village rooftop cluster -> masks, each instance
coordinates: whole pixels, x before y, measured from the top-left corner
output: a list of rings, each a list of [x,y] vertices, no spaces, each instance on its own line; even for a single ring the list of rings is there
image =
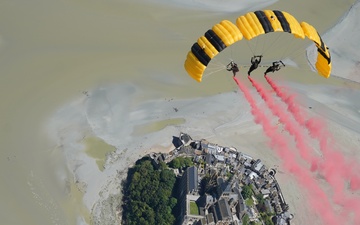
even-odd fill
[[[250,222],[253,224],[266,224],[261,216],[265,213],[271,216],[273,224],[278,225],[288,225],[293,217],[289,211],[289,207],[284,198],[278,183],[275,178],[276,171],[265,167],[260,159],[254,159],[250,156],[240,152],[235,147],[225,147],[209,142],[205,139],[199,140],[193,140],[188,134],[180,133],[179,137],[173,137],[173,143],[176,148],[167,154],[150,153],[150,156],[156,165],[161,161],[168,163],[177,157],[190,157],[194,160],[194,165],[183,170],[173,170],[180,181],[178,189],[178,201],[180,201],[180,220],[178,224],[185,225],[216,225],[220,224],[237,225],[241,225]],[[207,176],[211,182],[213,192],[209,193],[200,193],[200,189],[202,179]],[[245,186],[251,187],[253,194],[250,199],[244,199],[241,193]],[[254,196],[260,196],[263,200],[263,207],[260,211],[257,206],[259,200]]]

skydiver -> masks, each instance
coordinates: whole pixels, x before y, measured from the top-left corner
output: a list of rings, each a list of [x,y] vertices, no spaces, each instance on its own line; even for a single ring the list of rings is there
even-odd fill
[[[250,74],[253,70],[257,69],[257,68],[261,61],[262,56],[263,57],[262,55],[257,55],[259,56],[253,56],[251,59],[251,64],[250,68],[248,72],[248,76],[250,76]]]
[[[239,72],[239,69],[237,65],[234,61],[232,61],[226,66],[226,70],[228,71],[232,71],[233,72],[233,76],[235,77],[237,72]]]
[[[283,67],[285,67],[285,64],[280,60],[281,61],[276,61],[272,63],[272,66],[271,66],[265,71],[264,76],[268,75],[266,74],[270,72],[275,73],[273,72],[278,71]]]

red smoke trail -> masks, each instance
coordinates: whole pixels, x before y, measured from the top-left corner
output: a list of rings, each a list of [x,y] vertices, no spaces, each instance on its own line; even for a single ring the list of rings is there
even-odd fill
[[[294,96],[289,96],[282,92],[280,88],[275,84],[269,76],[265,76],[266,79],[269,84],[275,92],[276,93],[278,97],[280,97],[282,101],[286,103],[288,107],[288,111],[292,113],[295,119],[299,124],[304,126],[306,121],[306,120],[304,117],[304,112],[300,110],[300,109],[294,101]]]
[[[285,93],[274,83],[270,77],[266,76],[266,80],[280,98],[287,104],[289,113],[290,111],[297,122],[301,125],[307,128],[311,136],[319,141],[320,150],[323,152],[323,160],[319,163],[318,167],[312,169],[321,173],[333,189],[335,202],[342,205],[346,211],[353,211],[355,214],[355,218],[356,224],[360,224],[360,199],[352,197],[352,199],[344,195],[346,179],[350,180],[350,189],[355,190],[360,188],[360,178],[356,172],[359,171],[359,166],[354,162],[350,163],[340,152],[337,152],[333,149],[334,143],[328,143],[333,141],[331,134],[327,131],[326,124],[319,118],[311,118],[308,120],[305,119],[305,113],[295,104],[293,96],[290,96]]]
[[[279,97],[288,105],[288,111],[292,113],[296,121],[302,126],[306,127],[312,137],[318,140],[320,145],[320,149],[326,159],[330,157],[325,157],[329,154],[334,154],[335,149],[334,151],[331,147],[334,146],[334,143],[328,143],[333,140],[331,135],[327,130],[326,124],[319,118],[311,118],[308,120],[304,118],[305,112],[300,109],[294,101],[294,96],[288,95],[281,90],[272,80],[269,76],[265,76],[267,81]],[[355,171],[359,171],[360,169],[355,162],[350,163],[345,161],[344,156],[331,161],[337,162],[338,166],[342,172],[342,176],[346,177],[353,182],[351,182],[351,188],[354,190],[360,188],[360,176],[357,175]],[[356,169],[353,167],[357,167]]]
[[[282,124],[284,124],[284,128],[295,138],[296,145],[302,158],[304,159],[312,165],[317,163],[318,159],[317,159],[311,155],[311,149],[306,143],[306,135],[299,125],[292,120],[292,116],[288,114],[286,110],[279,105],[274,102],[274,98],[263,88],[261,84],[258,83],[249,76],[247,77],[265,102],[273,114],[277,116]]]
[[[359,197],[351,196],[347,196],[345,193],[346,188],[345,185],[350,180],[350,187],[352,190],[359,189],[360,178],[357,173],[359,167],[354,162],[350,163],[348,161],[342,153],[334,150],[332,147],[334,144],[330,145],[327,140],[326,137],[330,136],[324,128],[326,128],[325,124],[321,120],[312,118],[307,121],[306,126],[310,131],[311,135],[318,139],[320,143],[320,148],[323,153],[323,161],[319,165],[318,172],[322,174],[327,181],[331,185],[334,194],[333,198],[336,203],[343,206],[344,210],[348,212],[354,212],[354,216],[355,224],[360,224],[360,201]]]
[[[276,126],[271,125],[270,121],[262,111],[258,109],[255,101],[246,87],[240,83],[236,77],[234,77],[234,82],[235,81],[249,103],[251,107],[251,112],[254,117],[256,123],[262,126],[265,134],[271,139],[270,147],[274,149],[281,158],[284,164],[284,168],[295,175],[295,177],[302,186],[306,188],[309,194],[309,201],[310,205],[315,212],[319,215],[323,223],[329,225],[337,225],[341,224],[341,219],[337,217],[327,197],[321,188],[317,184],[314,180],[311,175],[307,170],[303,168],[296,162],[296,158],[294,154],[289,149],[289,145],[286,139],[282,135],[277,132]]]

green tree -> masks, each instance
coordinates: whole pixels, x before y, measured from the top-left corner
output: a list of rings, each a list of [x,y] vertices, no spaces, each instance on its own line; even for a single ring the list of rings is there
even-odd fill
[[[274,225],[274,223],[272,221],[272,215],[269,213],[264,212],[260,213],[262,220],[265,224],[266,225]]]
[[[174,215],[172,215],[172,211],[178,201],[172,195],[174,186],[176,179],[173,171],[169,170],[165,164],[160,166],[158,170],[154,168],[150,160],[146,160],[142,159],[136,163],[136,167],[129,169],[129,175],[128,182],[124,191],[125,194],[124,199],[125,199],[124,218],[125,224],[133,225],[137,224],[146,225],[161,224],[166,225],[174,223],[175,219]]]
[[[191,158],[189,157],[177,157],[173,159],[169,164],[170,167],[172,168],[179,169],[177,168],[189,167],[194,165]]]
[[[267,216],[264,220],[265,225],[274,225],[274,224],[271,219],[271,216]]]
[[[188,157],[185,157],[183,161],[183,165],[186,167],[188,167],[193,166],[193,163],[192,158]]]
[[[244,199],[247,199],[251,197],[253,193],[252,194],[252,190],[250,186],[248,185],[246,185],[242,187],[242,189],[241,193]]]
[[[248,225],[250,221],[250,219],[248,215],[249,214],[245,214],[242,219],[242,224],[244,225]]]
[[[173,197],[171,197],[169,201],[169,206],[172,210],[176,205],[177,203],[177,199]]]
[[[256,206],[259,212],[266,212],[267,208],[266,210],[265,202],[264,198],[262,194],[259,194],[255,196],[257,200],[257,202],[258,202]]]
[[[177,169],[181,167],[181,164],[179,158],[174,158],[169,164],[170,167],[173,168]]]
[[[255,196],[258,202],[258,204],[265,204],[265,201],[263,196],[261,193]]]

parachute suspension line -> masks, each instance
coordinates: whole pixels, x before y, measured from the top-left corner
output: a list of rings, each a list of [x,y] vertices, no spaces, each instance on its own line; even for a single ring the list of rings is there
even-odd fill
[[[246,40],[247,45],[249,49],[252,53],[254,56],[255,54],[255,53],[251,46],[249,45],[249,41]],[[256,46],[255,45],[255,47],[256,47]]]
[[[307,46],[304,51],[304,48],[300,46],[300,47],[297,48],[293,53],[289,54],[289,59],[294,59],[298,57],[302,54],[305,54]]]
[[[272,44],[271,42],[263,52],[262,54],[264,54],[268,52],[271,48],[271,47],[275,45],[276,42],[278,42],[281,36],[281,33],[278,33],[276,38],[274,38],[276,39],[272,41]]]
[[[221,63],[216,63],[218,64],[213,64],[210,69],[215,70],[219,70],[224,69],[227,67],[225,65]]]
[[[208,65],[208,66],[204,75],[204,77],[206,77],[210,75],[226,69],[226,65],[219,60],[219,59],[215,57],[211,61],[211,65]]]
[[[219,71],[226,68],[226,67],[223,63],[217,62],[219,63],[212,63],[212,65],[207,68],[207,69]]]
[[[294,52],[295,53],[289,55],[287,58],[288,59],[296,63],[296,67],[298,70],[302,70],[304,72],[313,72],[314,70],[314,65],[311,65],[310,67],[310,63],[308,59],[306,58],[304,50],[299,47],[299,49]],[[298,57],[302,55],[304,56],[302,57]]]
[[[255,44],[255,48],[254,52],[256,53],[258,49],[258,46],[259,40],[257,37]]]
[[[263,46],[262,47],[261,53],[263,53],[264,52],[266,48],[265,49],[266,45],[266,42],[264,41],[262,41]]]
[[[299,50],[295,51],[295,52],[290,54],[287,58],[294,61],[301,55],[305,54],[306,53],[302,50],[303,51],[300,50]]]
[[[233,48],[227,48],[229,52],[226,51],[221,54],[223,54],[226,56],[218,58],[217,57],[213,58],[212,61],[215,60],[215,62],[218,62],[218,66],[221,67],[226,68],[226,67],[229,62],[233,61],[237,63],[238,52],[242,52],[240,50],[238,51],[239,50],[235,47],[231,47]],[[233,46],[236,46],[236,43],[234,43]],[[226,57],[227,61],[225,62],[224,62]],[[221,61],[220,63],[220,59],[222,59]],[[225,64],[223,63],[227,63]]]
[[[252,43],[252,48],[250,47],[252,51],[253,56],[258,55],[264,55],[264,50],[266,46],[266,42],[264,40],[262,36],[255,37],[256,40],[255,43],[251,42],[252,41],[247,41],[249,44],[249,42]]]
[[[227,67],[224,65],[220,66],[222,67],[212,68],[214,69],[211,68],[212,71],[210,72],[206,72],[204,75],[204,77],[210,76],[212,74],[216,73],[225,69]]]
[[[285,47],[284,45],[284,50],[281,56],[282,60],[283,59],[286,57],[290,59],[293,59],[300,55],[303,51],[303,45],[301,39],[300,41],[296,38],[291,38],[289,42],[288,41]],[[295,48],[296,49],[292,50],[291,46],[295,46]],[[291,57],[294,55],[295,55],[295,57]],[[296,43],[300,43],[296,45]]]
[[[286,46],[283,46],[284,50],[283,50],[281,55],[279,59],[280,60],[284,59],[286,55],[292,55],[287,51],[291,48],[290,47],[294,45],[294,41],[295,43],[296,41],[295,39],[297,38],[291,38],[291,41],[290,42],[286,42]]]
[[[300,45],[296,48],[291,53],[287,55],[287,59],[288,59],[296,63],[297,67],[297,69],[304,71],[311,72],[313,72],[315,66],[310,63],[309,60],[306,55],[306,49],[309,45],[308,46],[304,48],[304,45],[306,44],[301,44],[303,45]]]
[[[233,61],[239,65],[237,66],[241,66],[239,64],[239,62],[240,64],[239,59],[242,52],[242,50],[239,44],[240,43],[233,43],[234,47],[232,48],[231,49],[231,55],[232,56],[228,57],[229,62],[232,61]]]
[[[233,61],[234,57],[234,53],[233,48],[229,48],[230,52],[229,55],[231,56],[228,57],[230,61]]]

